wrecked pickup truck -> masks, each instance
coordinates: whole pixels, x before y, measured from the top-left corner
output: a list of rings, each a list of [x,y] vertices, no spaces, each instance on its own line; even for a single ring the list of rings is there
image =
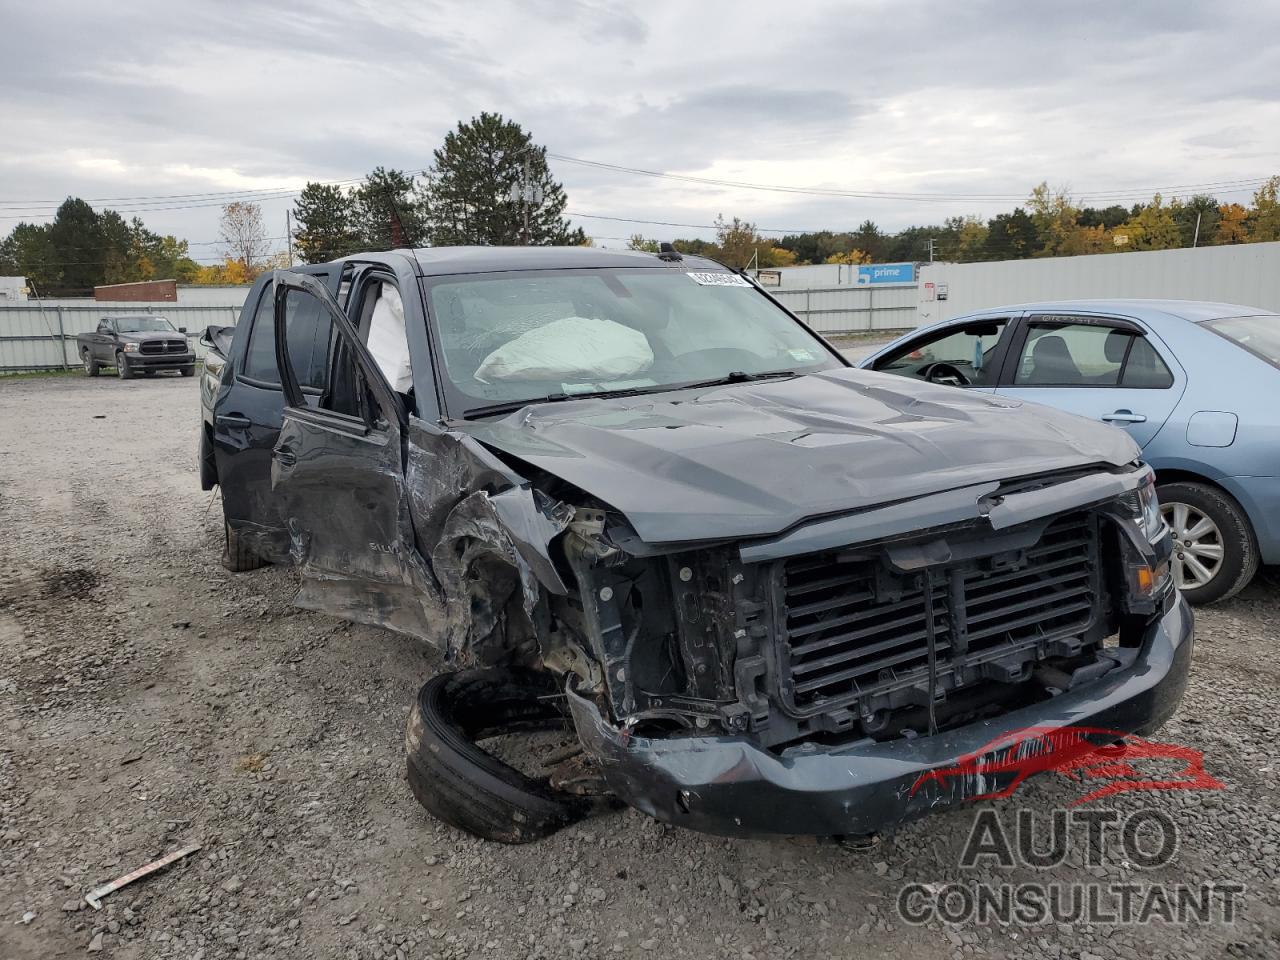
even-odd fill
[[[539,838],[603,803],[622,801],[663,820],[708,832],[861,835],[998,788],[992,777],[927,777],[1017,729],[1085,725],[1123,733],[1152,731],[1176,710],[1192,656],[1192,618],[1169,578],[1170,539],[1137,447],[1122,431],[1040,406],[857,370],[749,278],[700,257],[573,248],[439,248],[363,255],[263,277],[250,294],[210,400],[202,440],[203,484],[221,486],[230,569],[287,561],[300,570],[299,605],[418,637],[440,647],[452,669],[423,686],[407,725],[409,785],[429,812],[480,836],[514,843]],[[582,753],[540,777],[481,751],[476,741],[499,731],[569,719]]]

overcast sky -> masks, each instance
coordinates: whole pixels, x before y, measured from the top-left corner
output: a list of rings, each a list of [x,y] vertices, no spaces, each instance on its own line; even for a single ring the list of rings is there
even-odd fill
[[[1280,173],[1280,4],[1224,2],[967,2],[726,3],[698,1],[525,0],[519,3],[379,2],[81,2],[0,0],[0,233],[22,216],[38,220],[68,194],[94,199],[299,188],[304,181],[356,179],[376,165],[424,169],[447,129],[485,109],[516,119],[553,153],[646,169],[754,183],[916,194],[1023,196],[1041,179],[1082,193],[1237,181]],[[721,212],[773,229],[851,228],[869,217],[889,229],[961,214],[993,215],[1014,203],[831,198],[681,183],[552,162],[576,213],[705,225]],[[154,229],[188,238],[198,257],[217,254],[217,204],[153,200],[94,204],[138,213]],[[604,245],[637,231],[662,239],[710,231],[582,218],[579,222]],[[272,236],[283,237],[288,198],[263,202]],[[1248,200],[1251,189],[1238,189],[1223,199]]]

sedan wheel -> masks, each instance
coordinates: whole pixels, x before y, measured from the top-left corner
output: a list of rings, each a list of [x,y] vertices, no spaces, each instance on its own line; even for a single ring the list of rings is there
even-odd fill
[[[1225,552],[1219,527],[1205,514],[1185,503],[1173,503],[1162,506],[1163,516],[1173,532],[1174,539],[1173,570],[1176,586],[1181,590],[1201,588],[1207,586],[1219,572]]]
[[[1162,515],[1169,527],[1173,545],[1171,567],[1176,586],[1191,604],[1205,604],[1233,596],[1249,582],[1258,567],[1259,554],[1249,519],[1238,503],[1220,488],[1197,482],[1176,481],[1157,485]]]

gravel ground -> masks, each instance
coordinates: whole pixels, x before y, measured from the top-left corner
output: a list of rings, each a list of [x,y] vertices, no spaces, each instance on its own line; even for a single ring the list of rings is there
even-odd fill
[[[1100,866],[1088,866],[1075,833],[1063,866],[960,869],[960,855],[978,809],[992,809],[1009,825],[1020,807],[1042,812],[1080,797],[1080,786],[1059,777],[1041,777],[1012,798],[914,822],[867,850],[802,839],[727,841],[670,828],[630,811],[603,815],[528,847],[487,845],[434,822],[416,805],[403,779],[402,729],[411,697],[440,659],[401,637],[291,608],[294,577],[282,568],[231,576],[219,566],[219,505],[198,489],[194,455],[199,406],[195,381],[169,378],[131,382],[61,378],[0,384],[0,959],[74,956],[384,958],[543,957],[1015,957],[1108,958],[1280,956],[1279,668],[1280,578],[1270,570],[1239,599],[1201,612],[1195,669],[1183,709],[1158,738],[1199,748],[1225,791],[1124,794],[1109,804],[1122,812],[1156,807],[1180,825],[1181,843],[1171,864],[1139,870],[1110,837]],[[1244,911],[1233,923],[1118,925],[904,925],[893,909],[902,884],[955,881],[976,882],[1244,882]],[[195,856],[107,897],[100,913],[82,902],[87,890],[193,840],[204,845]]]

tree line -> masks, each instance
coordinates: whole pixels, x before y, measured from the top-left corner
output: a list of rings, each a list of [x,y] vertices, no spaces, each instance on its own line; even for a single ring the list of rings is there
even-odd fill
[[[1157,193],[1148,203],[1096,207],[1079,205],[1066,189],[1052,189],[1044,182],[1033,189],[1026,204],[984,220],[976,216],[953,216],[936,225],[912,226],[896,232],[883,231],[869,219],[854,230],[830,230],[766,237],[751,223],[737,219],[716,218],[717,240],[677,239],[673,244],[679,251],[710,256],[736,268],[828,263],[860,264],[937,260],[972,262],[1067,256],[1257,242],[1280,241],[1280,177],[1270,177],[1257,190],[1250,205],[1220,201],[1207,193],[1167,200]],[[627,243],[632,249],[657,250],[657,242],[637,234]]]
[[[187,242],[170,235],[161,236],[149,230],[137,216],[127,220],[115,210],[95,211],[86,201],[70,197],[59,206],[53,220],[47,224],[18,223],[0,243],[0,275],[25,276],[40,296],[79,296],[91,294],[95,285],[155,279],[176,279],[182,282],[197,282],[201,267],[189,256]]]
[[[26,275],[42,295],[57,296],[87,295],[95,285],[168,278],[185,283],[248,283],[265,270],[288,265],[294,254],[305,263],[325,262],[362,251],[446,245],[589,245],[591,240],[565,218],[567,195],[548,167],[545,150],[520,125],[497,114],[483,113],[449,131],[425,171],[411,172],[378,166],[354,187],[308,181],[295,203],[290,250],[272,250],[258,204],[235,201],[224,206],[220,224],[222,263],[203,266],[190,256],[187,241],[151,232],[137,216],[129,220],[109,208],[98,212],[83,200],[68,197],[49,224],[19,223],[0,243],[0,274]],[[1250,205],[1221,201],[1208,194],[1165,200],[1160,194],[1133,206],[1081,207],[1066,190],[1037,185],[1025,204],[993,217],[951,216],[940,223],[887,232],[868,219],[855,229],[765,236],[752,221],[717,216],[715,240],[675,239],[676,250],[711,257],[737,269],[823,263],[857,264],[930,260],[969,262],[1061,256],[1280,240],[1280,177],[1271,177],[1257,190]],[[657,251],[658,241],[636,233],[626,244],[632,249]]]

